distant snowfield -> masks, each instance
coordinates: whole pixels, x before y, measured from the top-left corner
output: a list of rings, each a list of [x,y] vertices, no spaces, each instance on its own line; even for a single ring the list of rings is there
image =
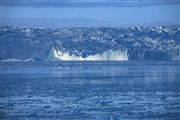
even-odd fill
[[[62,60],[73,61],[71,60],[78,61],[110,61],[108,60],[117,61],[126,61],[128,60],[128,56],[127,51],[115,50],[116,51],[110,50],[109,50],[101,54],[91,55],[88,56],[83,58],[82,56],[71,55],[68,53],[63,53],[62,51],[58,50],[57,50],[54,48],[52,48],[52,54],[50,56],[48,60],[55,61]]]

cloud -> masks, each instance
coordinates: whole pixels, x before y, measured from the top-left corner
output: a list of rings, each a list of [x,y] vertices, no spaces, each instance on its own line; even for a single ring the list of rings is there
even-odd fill
[[[4,6],[18,6],[35,7],[113,7],[137,7],[148,6],[165,5],[180,4],[180,0],[120,0],[122,1],[116,0],[65,0],[67,1],[63,0],[1,0],[1,5]]]

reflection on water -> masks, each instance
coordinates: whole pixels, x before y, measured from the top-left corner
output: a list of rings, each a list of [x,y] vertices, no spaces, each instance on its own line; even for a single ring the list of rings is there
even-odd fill
[[[25,64],[20,63],[16,64],[11,63],[1,64],[0,79],[0,118],[5,119],[23,119],[27,118],[32,119],[38,118],[39,119],[56,119],[85,120],[83,119],[101,120],[144,119],[160,119],[165,120],[171,119],[176,120],[180,119],[180,63],[176,62],[153,63],[127,62],[97,62],[99,63],[93,62],[88,63],[80,62],[67,62],[63,63],[54,63],[39,65],[33,63]]]

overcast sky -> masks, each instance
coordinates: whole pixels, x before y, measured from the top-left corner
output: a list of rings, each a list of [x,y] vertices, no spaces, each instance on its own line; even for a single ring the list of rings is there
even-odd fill
[[[46,27],[59,27],[94,26],[102,26],[119,27],[123,26],[152,25],[171,25],[180,24],[180,0],[120,0],[65,0],[7,0],[1,0],[1,10],[0,14],[1,18],[1,25],[29,26]]]

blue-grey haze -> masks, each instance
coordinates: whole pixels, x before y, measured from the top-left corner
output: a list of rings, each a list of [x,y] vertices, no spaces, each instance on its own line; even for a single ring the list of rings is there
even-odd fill
[[[147,25],[175,25],[180,24],[180,4],[179,0],[133,0],[135,1],[125,0],[120,1],[114,0],[90,0],[86,1],[80,0],[69,0],[65,1],[61,0],[55,0],[51,1],[43,0],[33,0],[29,1],[25,0],[1,0],[1,25],[29,26],[50,27],[63,27],[86,26],[113,26],[120,27],[118,26]]]

